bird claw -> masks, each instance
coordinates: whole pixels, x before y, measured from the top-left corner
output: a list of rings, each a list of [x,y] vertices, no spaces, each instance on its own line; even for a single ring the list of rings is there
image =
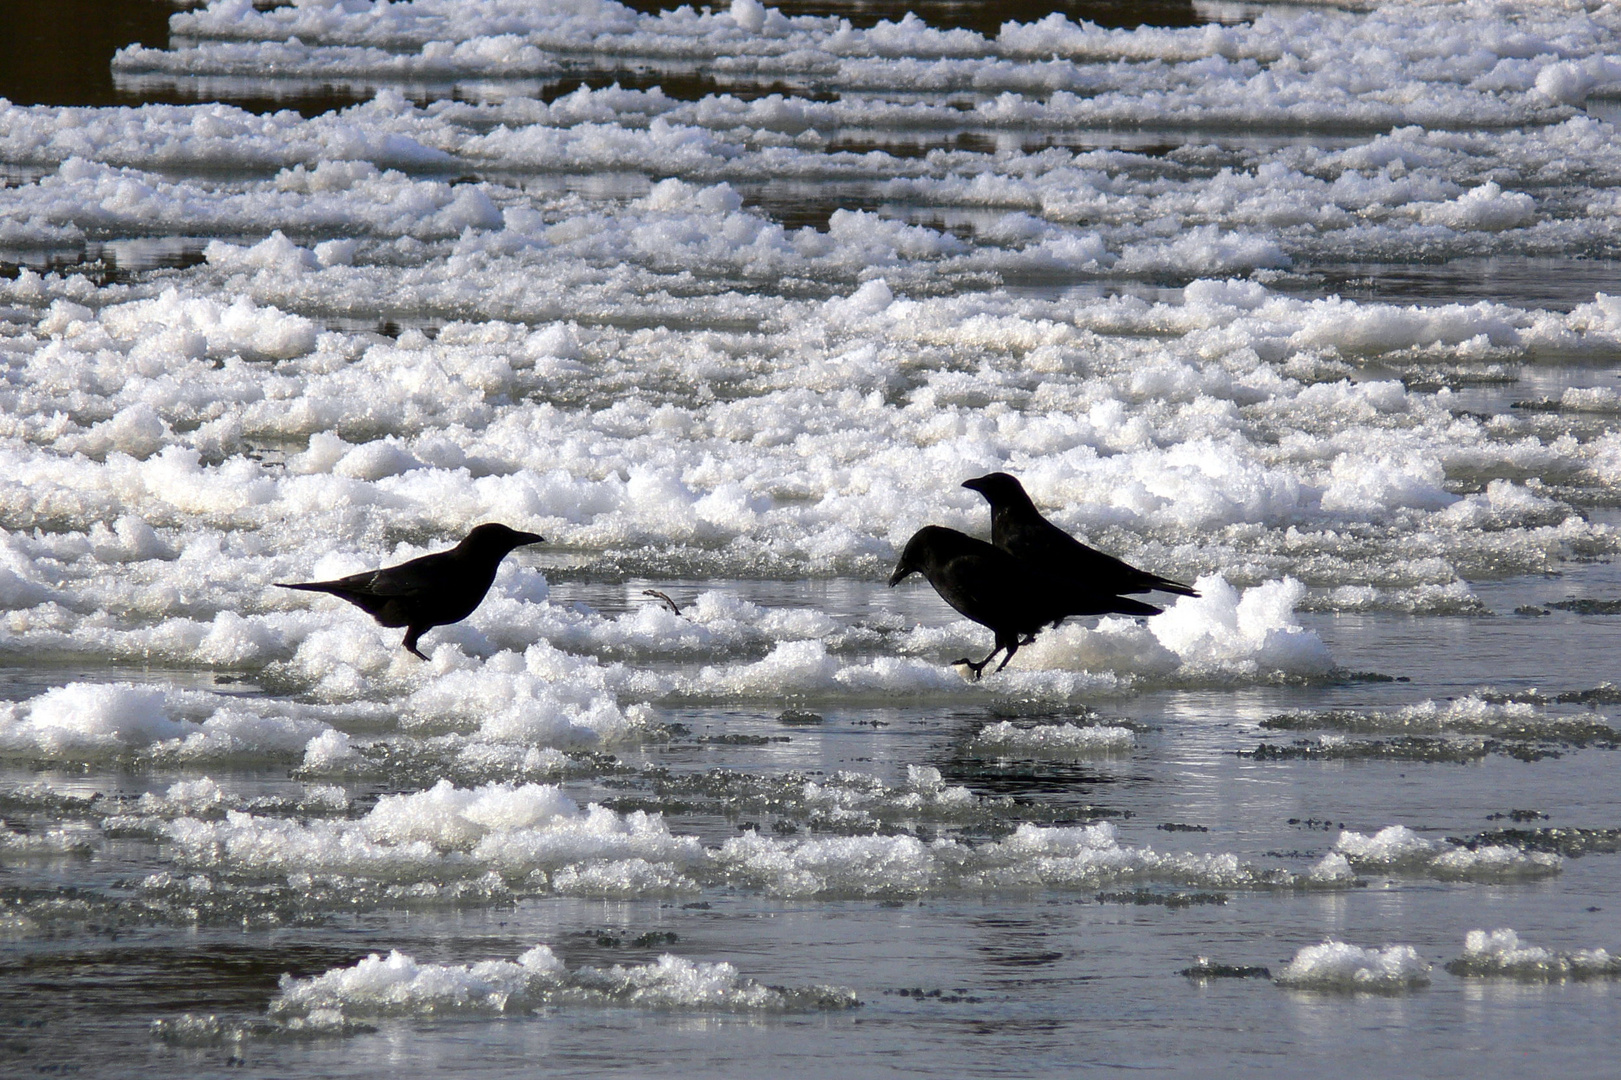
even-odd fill
[[[972,681],[979,681],[982,674],[985,662],[975,663],[968,658],[964,657],[952,662],[951,666],[963,666],[968,668],[972,674]]]
[[[420,637],[429,627],[416,628],[410,627],[401,644],[409,652],[425,662],[429,662],[430,658],[418,649],[417,644]]]

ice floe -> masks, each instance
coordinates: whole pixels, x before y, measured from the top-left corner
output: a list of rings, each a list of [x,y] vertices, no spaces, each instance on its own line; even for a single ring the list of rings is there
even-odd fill
[[[81,808],[78,824],[46,835],[7,834],[7,857],[95,852],[108,836],[162,841],[166,867],[143,880],[129,914],[164,912],[191,918],[299,919],[342,896],[348,905],[486,903],[499,898],[549,894],[633,898],[725,889],[797,897],[904,896],[1005,890],[1082,889],[1133,883],[1228,889],[1342,889],[1354,884],[1355,874],[1344,856],[1333,852],[1301,871],[1250,863],[1231,853],[1174,853],[1123,843],[1114,825],[1044,826],[1025,820],[1008,834],[1005,823],[1024,817],[1008,799],[986,799],[943,782],[937,769],[917,766],[902,785],[890,786],[858,774],[744,784],[720,774],[670,786],[663,798],[714,800],[718,811],[775,814],[813,826],[816,836],[766,835],[754,828],[714,845],[677,832],[656,812],[578,805],[553,784],[492,783],[463,789],[445,781],[409,794],[385,795],[357,816],[351,795],[336,785],[307,785],[301,793],[245,798],[208,778],[180,781],[134,800],[104,800]],[[1003,839],[977,843],[945,834],[925,840],[896,826],[927,823],[931,830],[999,828]],[[14,796],[17,807],[41,806],[37,797]]]
[[[697,962],[667,954],[647,964],[568,968],[547,945],[537,945],[514,960],[488,960],[466,965],[422,963],[396,950],[385,957],[374,953],[353,966],[305,979],[284,976],[269,1011],[273,1018],[308,1016],[327,1009],[348,1017],[457,1012],[513,1012],[562,1005],[748,1012],[776,1012],[854,1007],[859,1004],[851,991],[833,987],[768,987],[744,977],[730,964]]]
[[[1427,700],[1389,711],[1371,712],[1347,711],[1285,714],[1263,721],[1262,727],[1272,730],[1325,730],[1356,734],[1435,735],[1466,735],[1607,745],[1615,743],[1621,734],[1607,719],[1586,710],[1555,711],[1547,701],[1504,700],[1499,696],[1484,692],[1465,695],[1446,701]]]
[[[1560,871],[1563,861],[1559,855],[1498,845],[1483,845],[1470,848],[1428,840],[1405,826],[1392,825],[1370,835],[1348,830],[1342,831],[1333,848],[1360,872],[1375,872],[1419,874],[1444,880],[1481,881],[1517,880],[1547,876]]]
[[[263,1021],[242,1023],[217,1016],[190,1014],[154,1021],[153,1035],[172,1044],[195,1045],[358,1032],[364,1020],[395,1016],[523,1014],[559,1007],[738,1013],[781,1013],[858,1008],[861,1003],[850,989],[831,986],[768,986],[741,975],[732,963],[695,961],[668,954],[643,964],[568,967],[549,946],[540,943],[511,960],[495,959],[463,964],[422,962],[396,949],[385,956],[374,952],[353,965],[305,978],[284,975]]]
[[[1276,978],[1278,984],[1288,988],[1340,992],[1401,993],[1429,985],[1431,965],[1410,945],[1389,945],[1382,948],[1365,948],[1328,938],[1321,944],[1302,948]]]
[[[26,703],[0,705],[0,756],[40,760],[89,762],[119,760],[192,765],[247,760],[289,760],[304,756],[311,741],[325,739],[328,746],[337,734],[329,724],[308,714],[310,710],[280,705],[261,711],[203,691],[173,691],[147,684],[74,682],[51,690]],[[186,715],[204,712],[200,720]]]
[[[1560,952],[1522,942],[1514,929],[1502,928],[1491,931],[1473,930],[1466,935],[1464,953],[1445,965],[1449,973],[1462,977],[1507,978],[1527,982],[1553,982],[1621,977],[1621,958],[1601,948]]]
[[[1107,725],[1043,724],[1022,727],[1007,720],[983,726],[969,743],[973,749],[986,752],[1009,754],[1036,754],[1064,756],[1131,751],[1135,744],[1135,735],[1131,728]]]

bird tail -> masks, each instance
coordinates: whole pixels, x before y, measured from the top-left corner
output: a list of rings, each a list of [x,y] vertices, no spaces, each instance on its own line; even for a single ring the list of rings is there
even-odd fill
[[[1123,596],[1113,598],[1110,610],[1115,613],[1123,614],[1148,616],[1160,614],[1163,609],[1157,606]]]
[[[1201,595],[1195,588],[1171,579],[1154,575],[1150,582],[1151,588],[1158,591],[1197,598]]]
[[[331,583],[321,582],[311,582],[307,583],[271,583],[276,587],[299,590],[331,593],[335,591]]]

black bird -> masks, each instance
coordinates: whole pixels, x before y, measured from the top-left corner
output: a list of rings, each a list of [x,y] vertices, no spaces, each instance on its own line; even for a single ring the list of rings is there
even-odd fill
[[[1112,613],[1153,616],[1163,610],[1143,602],[1087,588],[1074,581],[1053,578],[995,546],[955,530],[933,525],[922,528],[909,540],[889,581],[891,588],[916,571],[923,574],[943,600],[966,617],[993,630],[996,647],[979,663],[966,658],[953,662],[969,666],[976,681],[997,652],[1007,650],[996,671],[1003,669],[1018,649],[1031,643],[1042,628],[1060,623],[1067,617]]]
[[[1017,479],[1007,473],[997,472],[962,482],[962,486],[980,492],[991,505],[993,545],[1049,574],[1078,581],[1085,587],[1112,594],[1126,594],[1159,591],[1195,597],[1200,594],[1189,585],[1133,567],[1123,561],[1081,543],[1041,515]]]
[[[417,649],[417,640],[431,627],[458,622],[474,612],[493,582],[499,562],[516,547],[542,542],[544,538],[536,534],[514,530],[502,524],[489,523],[476,526],[455,548],[414,559],[396,566],[322,582],[274,583],[277,587],[329,593],[355,604],[385,627],[407,627],[402,646],[422,660],[429,658]]]

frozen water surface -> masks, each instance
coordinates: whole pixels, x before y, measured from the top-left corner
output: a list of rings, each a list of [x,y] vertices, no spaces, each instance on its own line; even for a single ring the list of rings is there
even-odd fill
[[[1058,4],[985,24],[966,4],[628,7],[610,1],[263,5],[221,0],[119,41],[107,92],[0,109],[0,1070],[362,1077],[432,1069],[463,1075],[1056,1075],[1108,1069],[1177,1076],[1288,1075],[1609,1076],[1618,1013],[1621,641],[1621,300],[1616,299],[1621,19],[1586,4]],[[1200,586],[1153,620],[1091,619],[1050,632],[980,684],[948,665],[987,642],[919,583],[883,587],[900,544],[926,522],[985,533],[985,505],[960,480],[1008,469],[1057,523],[1138,564]],[[425,636],[426,664],[341,601],[272,590],[271,582],[337,576],[439,550],[487,519],[548,536],[505,562],[478,613]]]

